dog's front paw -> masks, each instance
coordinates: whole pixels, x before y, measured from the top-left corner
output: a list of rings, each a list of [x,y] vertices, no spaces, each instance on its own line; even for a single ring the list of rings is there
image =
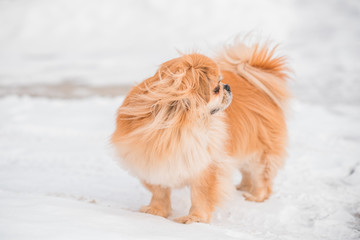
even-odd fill
[[[174,221],[180,223],[185,224],[189,224],[195,222],[200,222],[207,223],[210,221],[208,220],[195,215],[188,215],[186,216],[185,216],[174,219]]]
[[[165,209],[156,207],[149,205],[146,206],[143,206],[140,210],[140,212],[146,213],[154,215],[159,216],[166,218],[169,216],[170,213],[171,212]]]
[[[236,184],[236,189],[242,191],[246,192],[250,192],[252,187],[251,185],[247,185],[242,183],[237,185]]]
[[[252,193],[244,192],[243,195],[245,199],[245,200],[249,201],[262,202],[269,198],[269,197],[271,193],[266,189],[264,189],[260,191],[259,190],[255,192]]]

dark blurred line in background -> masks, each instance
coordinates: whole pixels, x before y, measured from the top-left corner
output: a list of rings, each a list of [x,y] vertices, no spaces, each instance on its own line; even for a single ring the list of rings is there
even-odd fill
[[[88,85],[69,82],[64,82],[57,84],[37,84],[18,86],[0,86],[0,97],[3,97],[13,95],[21,96],[42,97],[49,98],[72,99],[77,99],[90,97],[95,96],[110,97],[123,96],[130,90],[131,86],[129,85],[118,85],[96,86],[92,86]]]

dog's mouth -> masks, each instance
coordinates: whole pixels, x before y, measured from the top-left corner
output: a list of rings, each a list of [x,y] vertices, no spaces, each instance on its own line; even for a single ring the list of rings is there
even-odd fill
[[[212,115],[220,111],[222,109],[218,108],[217,108],[210,111],[211,116]]]
[[[218,112],[223,111],[229,106],[232,100],[232,94],[230,90],[231,89],[225,89],[226,91],[226,93],[225,93],[221,104],[222,105],[218,107],[211,110],[210,113],[212,115]]]
[[[227,95],[226,93],[225,96],[223,100],[223,105],[224,103],[223,110],[224,110],[231,104],[233,96],[232,95],[231,91],[227,91]]]

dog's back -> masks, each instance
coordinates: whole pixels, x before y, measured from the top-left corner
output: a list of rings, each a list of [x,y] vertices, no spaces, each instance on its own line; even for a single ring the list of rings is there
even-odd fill
[[[276,48],[269,49],[266,45],[261,46],[258,44],[248,47],[242,43],[237,43],[225,48],[223,52],[217,59],[224,78],[223,82],[230,85],[233,95],[233,101],[226,110],[229,135],[230,137],[227,149],[231,156],[238,159],[243,178],[242,182],[237,188],[248,192],[245,196],[248,200],[259,201],[263,201],[270,195],[271,191],[272,181],[275,176],[277,171],[283,164],[286,153],[287,133],[284,110],[290,95],[286,81],[288,68],[284,57],[275,57],[274,53]]]

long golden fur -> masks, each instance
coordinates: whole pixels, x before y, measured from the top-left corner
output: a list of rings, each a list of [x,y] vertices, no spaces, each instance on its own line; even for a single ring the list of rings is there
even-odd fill
[[[174,220],[181,223],[202,222],[209,222],[214,208],[230,195],[233,188],[231,176],[232,169],[237,168],[242,172],[242,181],[236,188],[245,192],[244,196],[247,200],[261,202],[267,199],[271,193],[273,179],[284,161],[287,134],[284,111],[289,95],[286,80],[287,65],[284,58],[274,56],[275,48],[270,49],[265,45],[256,44],[250,47],[239,42],[224,48],[223,52],[214,60],[200,54],[187,54],[163,63],[154,75],[133,88],[126,97],[117,114],[117,124],[112,140],[123,166],[142,181],[144,185],[153,195],[150,204],[141,208],[142,212],[167,217],[171,214],[170,194],[172,189],[190,185],[192,205],[188,215]]]

